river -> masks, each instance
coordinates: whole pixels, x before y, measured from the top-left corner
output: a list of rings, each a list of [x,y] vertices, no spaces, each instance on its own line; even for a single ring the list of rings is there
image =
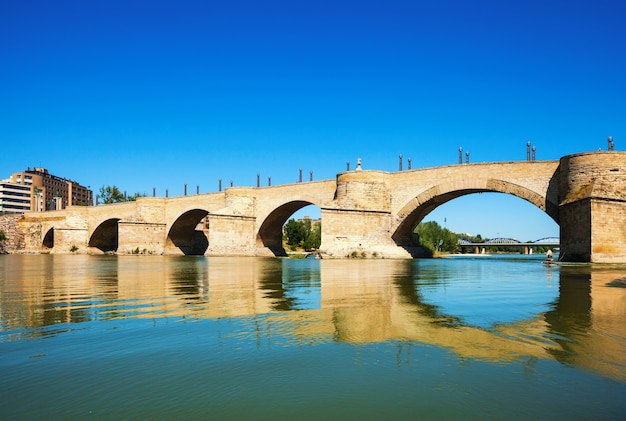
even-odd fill
[[[3,255],[0,264],[0,420],[141,419],[456,419],[626,419],[626,265],[582,265],[542,266],[540,255],[466,256],[412,260],[328,260],[231,257],[36,255]]]

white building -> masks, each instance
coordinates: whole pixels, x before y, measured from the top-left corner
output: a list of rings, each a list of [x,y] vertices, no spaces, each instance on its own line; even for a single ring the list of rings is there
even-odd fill
[[[11,179],[7,179],[3,180],[0,180],[0,214],[7,213],[23,213],[31,210],[31,184],[21,184],[11,181]]]

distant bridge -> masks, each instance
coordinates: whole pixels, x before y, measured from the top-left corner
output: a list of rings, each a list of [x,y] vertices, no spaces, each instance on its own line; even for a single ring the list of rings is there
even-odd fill
[[[486,247],[492,246],[505,247],[539,246],[560,247],[560,237],[544,237],[531,242],[522,242],[513,238],[496,238],[481,242],[472,242],[466,239],[458,239],[458,245],[463,246]]]

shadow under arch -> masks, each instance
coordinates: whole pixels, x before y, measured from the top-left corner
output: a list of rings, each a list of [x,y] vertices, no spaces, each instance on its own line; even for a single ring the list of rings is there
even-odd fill
[[[196,229],[201,220],[207,216],[209,212],[202,209],[193,209],[184,213],[177,218],[172,225],[168,233],[167,240],[167,246],[171,245],[180,250],[185,255],[204,255],[209,245],[208,238],[204,231]]]
[[[264,247],[270,250],[276,256],[286,256],[287,254],[282,245],[283,232],[282,228],[290,216],[300,209],[310,205],[318,206],[308,201],[297,200],[283,204],[272,211],[264,220],[259,229],[256,240],[257,247]]]
[[[398,218],[403,218],[393,233],[392,238],[397,245],[404,248],[413,255],[419,245],[418,238],[413,232],[416,226],[431,212],[436,208],[454,199],[470,194],[488,192],[510,194],[531,203],[543,211],[558,224],[558,204],[554,203],[551,199],[525,187],[502,180],[490,179],[482,180],[472,180],[454,181],[434,186],[418,195],[407,203],[398,213]]]
[[[44,236],[42,244],[45,249],[52,249],[54,246],[54,228],[50,228],[46,233]]]
[[[89,240],[89,247],[93,247],[105,252],[114,252],[118,250],[119,234],[118,222],[121,220],[118,218],[113,218],[103,221],[94,231]]]

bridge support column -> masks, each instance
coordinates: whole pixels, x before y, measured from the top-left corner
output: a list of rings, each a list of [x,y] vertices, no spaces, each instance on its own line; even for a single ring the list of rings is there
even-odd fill
[[[239,215],[227,215],[211,214],[209,220],[210,227],[209,232],[209,245],[205,255],[245,255],[252,256],[257,255],[254,236],[256,219],[255,217]]]
[[[626,202],[614,201],[588,198],[578,201],[562,205],[560,211],[561,246],[560,255],[560,261],[604,263],[626,263],[626,225],[624,219],[626,212]]]
[[[225,208],[215,212],[211,212],[209,216],[209,245],[204,255],[241,255],[252,256],[256,255],[255,235],[256,229],[256,189],[245,187],[231,187],[225,190]]]
[[[362,211],[334,209],[322,209],[322,243],[319,250],[324,255],[334,258],[412,258],[408,251],[396,245],[391,238],[389,227],[391,217],[388,212]]]
[[[390,187],[388,174],[380,171],[364,171],[360,170],[342,173],[337,176],[336,207],[330,208],[322,208],[322,243],[320,247],[321,252],[331,257],[343,258],[348,257],[371,258],[411,258],[410,253],[405,249],[397,245],[391,237]]]
[[[606,263],[626,263],[626,193],[622,190],[626,179],[626,152],[597,152],[567,156],[561,159],[559,220],[561,249],[559,257],[561,261]]]
[[[53,253],[63,254],[71,252],[82,253],[87,253],[89,239],[87,229],[79,228],[68,228],[58,227],[54,229],[54,246],[51,251]]]
[[[126,221],[118,221],[118,243],[117,254],[153,254],[160,255],[164,253],[164,249],[166,236],[166,225],[162,223],[153,223]]]

